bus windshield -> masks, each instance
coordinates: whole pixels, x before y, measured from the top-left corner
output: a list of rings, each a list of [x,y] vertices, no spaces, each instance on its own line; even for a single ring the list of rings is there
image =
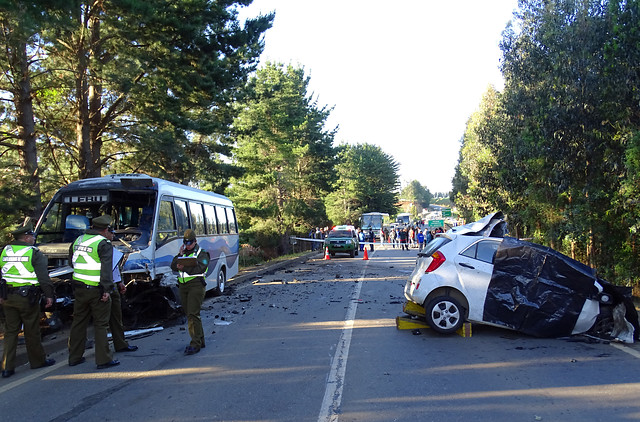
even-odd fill
[[[372,229],[373,230],[380,230],[383,226],[384,216],[389,214],[381,213],[377,213],[365,213],[361,215],[360,222],[360,227],[364,230]]]
[[[71,242],[90,227],[92,218],[105,214],[110,215],[113,220],[113,228],[118,233],[118,237],[130,242],[139,243],[140,248],[147,246],[151,234],[156,192],[136,192],[117,190],[105,190],[100,192],[92,191],[90,195],[85,191],[78,191],[68,190],[53,199],[46,210],[38,230],[38,244]]]
[[[399,223],[403,225],[409,225],[411,222],[411,217],[410,213],[399,213],[396,217],[396,222]]]

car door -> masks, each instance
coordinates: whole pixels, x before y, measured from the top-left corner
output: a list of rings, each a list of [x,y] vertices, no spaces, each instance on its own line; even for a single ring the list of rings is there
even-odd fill
[[[459,279],[469,303],[469,311],[468,319],[476,321],[482,321],[485,300],[489,283],[491,279],[495,254],[502,239],[482,239],[473,243],[458,254],[455,259],[456,267]]]

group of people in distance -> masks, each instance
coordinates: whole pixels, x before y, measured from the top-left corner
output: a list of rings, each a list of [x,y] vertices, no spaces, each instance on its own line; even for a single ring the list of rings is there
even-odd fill
[[[421,250],[428,243],[439,233],[443,232],[443,228],[437,228],[433,230],[430,230],[426,227],[422,229],[417,226],[407,226],[403,227],[397,227],[390,230],[386,233],[386,238],[389,243],[391,243],[394,248],[397,246],[404,250],[408,250],[409,248],[416,247]]]
[[[401,250],[408,250],[417,246],[420,250],[438,234],[443,232],[443,228],[437,228],[431,231],[427,228],[421,229],[417,226],[404,226],[406,227],[385,228],[380,230],[380,238],[382,243],[390,243],[394,249],[397,245]],[[373,229],[365,230],[359,228],[357,231],[360,244],[360,252],[365,248],[365,242],[370,242],[370,250],[373,250],[373,244],[375,241]]]

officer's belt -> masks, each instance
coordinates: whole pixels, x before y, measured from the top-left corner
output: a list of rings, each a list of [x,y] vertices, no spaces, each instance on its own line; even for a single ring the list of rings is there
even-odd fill
[[[7,293],[10,294],[17,294],[21,296],[26,297],[28,294],[31,287],[32,286],[21,286],[17,287],[7,287]]]
[[[100,287],[100,286],[87,285],[87,284],[80,282],[77,281],[73,281],[72,285],[77,288],[96,289]]]

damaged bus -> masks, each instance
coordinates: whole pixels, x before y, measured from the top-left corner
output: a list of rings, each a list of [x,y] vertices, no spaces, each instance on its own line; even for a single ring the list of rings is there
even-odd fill
[[[46,207],[35,229],[39,249],[48,257],[50,274],[56,286],[57,308],[68,306],[72,303],[72,291],[69,283],[73,270],[68,264],[69,245],[90,226],[92,218],[105,214],[112,216],[115,238],[112,244],[125,255],[120,265],[122,279],[128,288],[123,302],[123,312],[129,326],[137,325],[137,318],[170,318],[178,307],[177,276],[170,269],[172,258],[177,254],[182,243],[184,230],[190,228],[195,231],[200,247],[208,251],[211,259],[206,277],[207,289],[219,294],[224,292],[226,280],[236,275],[238,271],[239,236],[235,211],[231,200],[224,196],[141,174],[120,174],[76,181],[60,189]]]

